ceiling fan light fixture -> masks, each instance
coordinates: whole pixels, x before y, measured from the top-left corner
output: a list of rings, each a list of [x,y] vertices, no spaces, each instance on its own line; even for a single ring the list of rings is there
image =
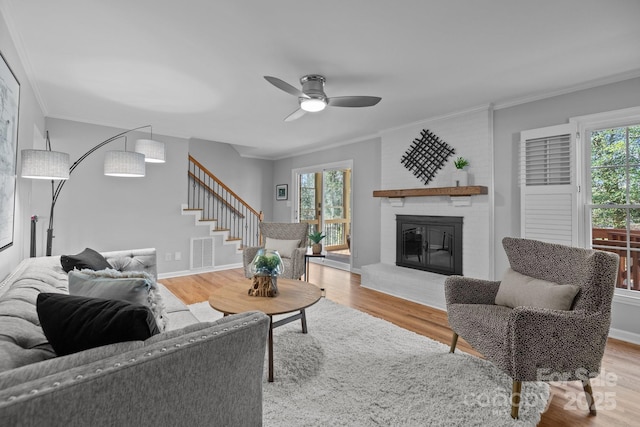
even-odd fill
[[[303,98],[300,102],[300,108],[308,112],[318,112],[324,110],[327,105],[326,98]]]
[[[317,74],[304,75],[300,80],[302,91],[278,78],[270,76],[263,76],[266,80],[277,88],[289,94],[297,97],[300,108],[285,118],[286,123],[302,117],[307,112],[318,112],[324,110],[327,106],[336,107],[369,107],[377,104],[381,99],[380,97],[366,96],[345,96],[328,98],[324,91],[325,82],[326,80],[324,76]]]

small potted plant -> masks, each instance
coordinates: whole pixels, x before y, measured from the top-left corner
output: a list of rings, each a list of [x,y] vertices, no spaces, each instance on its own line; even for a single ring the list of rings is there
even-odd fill
[[[471,164],[466,158],[459,157],[454,160],[454,165],[456,169],[452,174],[452,185],[457,187],[460,186],[468,186],[468,172],[464,169]]]
[[[327,236],[322,233],[323,232],[317,231],[310,234],[309,235],[309,239],[313,242],[312,247],[312,253],[317,255],[321,253],[322,251],[322,244],[320,243],[322,239],[326,237]]]

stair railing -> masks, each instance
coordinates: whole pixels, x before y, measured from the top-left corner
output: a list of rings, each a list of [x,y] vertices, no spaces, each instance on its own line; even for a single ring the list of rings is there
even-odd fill
[[[216,221],[216,230],[229,230],[229,240],[241,240],[242,247],[259,246],[260,242],[259,224],[263,219],[263,213],[255,210],[193,157],[189,154],[188,185],[188,209],[202,210],[202,221]]]

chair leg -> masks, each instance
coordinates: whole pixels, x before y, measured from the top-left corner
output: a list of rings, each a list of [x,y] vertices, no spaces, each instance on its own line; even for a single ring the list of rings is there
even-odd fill
[[[454,332],[453,331],[453,335],[451,344],[450,349],[450,353],[454,353],[457,343],[458,338],[458,334]]]
[[[513,383],[512,393],[511,400],[511,417],[514,419],[518,419],[519,407],[520,403],[521,391],[522,382],[514,380]]]
[[[594,400],[592,388],[590,383],[590,379],[586,378],[588,379],[582,380],[583,388],[585,393],[586,399],[586,401],[589,407],[590,414],[595,416],[597,414],[595,400]]]

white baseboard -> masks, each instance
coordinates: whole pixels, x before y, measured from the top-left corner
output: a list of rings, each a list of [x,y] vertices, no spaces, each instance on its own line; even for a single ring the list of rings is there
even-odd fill
[[[611,328],[609,332],[609,337],[612,338],[640,345],[640,334],[635,333],[613,328]]]
[[[446,312],[446,308],[436,305],[429,301],[421,301],[414,298],[408,297],[406,295],[402,295],[398,293],[394,293],[393,291],[388,291],[368,286],[361,284],[361,287],[373,290],[374,291],[389,295],[395,297],[408,301],[432,308],[441,311]]]
[[[176,277],[180,277],[196,274],[189,270],[182,270],[184,271],[179,271],[163,273],[159,273],[158,275],[158,279],[163,279]]]
[[[235,264],[230,264],[221,266],[217,266],[210,268],[194,270],[187,270],[171,272],[162,273],[158,274],[158,279],[162,279],[192,275],[210,272],[220,271],[239,268],[244,266],[240,263]]]

